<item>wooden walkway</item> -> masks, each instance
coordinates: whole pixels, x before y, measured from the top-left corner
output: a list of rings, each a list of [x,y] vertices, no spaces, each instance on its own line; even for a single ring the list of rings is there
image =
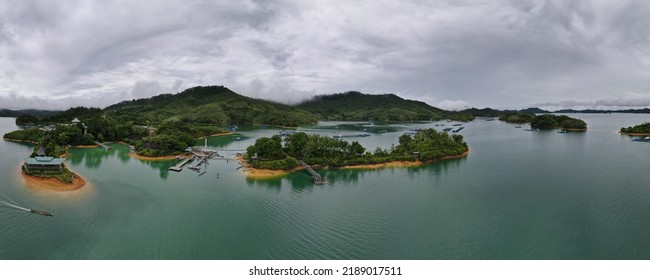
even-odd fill
[[[195,156],[191,156],[191,157],[185,159],[181,161],[174,166],[168,168],[169,170],[178,172],[182,171],[183,166],[187,164],[189,162],[195,158]]]
[[[314,183],[319,184],[323,183],[324,181],[321,175],[315,171],[312,167],[307,164],[302,160],[299,160],[300,164],[310,173],[314,182]]]

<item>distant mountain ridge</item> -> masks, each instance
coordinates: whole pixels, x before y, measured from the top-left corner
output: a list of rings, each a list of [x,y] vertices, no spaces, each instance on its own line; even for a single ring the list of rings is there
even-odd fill
[[[0,117],[21,117],[22,123],[49,122],[65,122],[75,118],[93,117],[99,115],[109,115],[141,124],[159,124],[165,121],[172,120],[212,125],[247,124],[263,124],[289,126],[314,123],[319,120],[373,121],[422,121],[446,119],[468,121],[476,117],[498,117],[504,114],[516,112],[540,114],[553,113],[650,113],[650,108],[619,110],[580,110],[568,109],[549,111],[535,107],[519,110],[498,110],[490,108],[471,108],[459,111],[448,111],[431,106],[423,102],[405,99],[393,94],[365,94],[357,91],[320,95],[296,105],[288,105],[270,101],[243,96],[223,86],[200,86],[185,90],[176,94],[161,94],[153,97],[123,101],[103,109],[78,107],[63,111],[33,110],[0,110]]]
[[[16,110],[4,109],[0,109],[0,117],[18,117],[24,115],[29,115],[39,117],[45,117],[54,115],[61,112],[62,111],[54,110],[44,110],[30,109]]]
[[[452,113],[429,105],[424,102],[404,99],[394,94],[365,94],[355,91],[348,92],[316,96],[295,106],[298,108],[317,114],[322,120],[341,120],[364,121],[370,120],[387,121],[439,120],[447,117],[450,115],[457,115],[457,113]]]
[[[223,86],[201,86],[188,89],[176,94],[162,94],[153,97],[121,102],[107,107],[103,110],[108,114],[119,115],[130,115],[141,121],[159,122],[169,120],[178,120],[186,122],[221,125],[236,124],[267,124],[272,125],[295,126],[300,124],[315,123],[318,119],[316,115],[295,107],[260,99],[256,99],[240,95]]]

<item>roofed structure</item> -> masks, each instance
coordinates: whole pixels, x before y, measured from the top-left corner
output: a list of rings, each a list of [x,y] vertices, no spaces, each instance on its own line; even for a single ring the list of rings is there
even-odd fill
[[[41,157],[45,157],[46,155],[45,148],[41,145],[36,153],[37,156]]]
[[[38,157],[28,158],[25,160],[24,167],[26,171],[45,170],[56,170],[62,173],[63,169],[63,164],[66,158],[59,158],[40,156],[36,156]]]

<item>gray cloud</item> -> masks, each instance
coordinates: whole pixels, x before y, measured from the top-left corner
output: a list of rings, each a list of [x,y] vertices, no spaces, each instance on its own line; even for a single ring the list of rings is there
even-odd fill
[[[64,108],[81,105],[103,107],[122,100],[178,91],[197,85],[224,85],[245,95],[288,103],[295,103],[317,94],[357,90],[370,93],[393,93],[449,109],[459,109],[465,106],[504,108],[532,106],[601,106],[636,107],[649,105],[644,95],[649,93],[650,39],[650,3],[646,1],[464,1],[308,1],[288,0],[266,1],[67,1],[63,2],[15,0],[0,2],[0,108]]]
[[[628,93],[623,96],[614,98],[601,99],[589,101],[587,100],[564,100],[553,102],[548,102],[537,104],[537,106],[540,106],[556,108],[572,108],[585,109],[589,108],[600,109],[605,109],[609,108],[614,109],[631,108],[650,107],[650,94]]]

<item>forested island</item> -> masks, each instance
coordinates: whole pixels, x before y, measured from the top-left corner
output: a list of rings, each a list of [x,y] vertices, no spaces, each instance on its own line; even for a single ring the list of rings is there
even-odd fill
[[[559,115],[547,114],[535,115],[534,113],[524,112],[510,112],[502,114],[499,118],[499,120],[511,123],[530,123],[532,129],[551,129],[558,128],[564,130],[572,130],[581,131],[587,129],[587,124],[582,120],[576,118],[572,118],[565,115]]]
[[[563,130],[574,130],[576,131],[587,130],[587,124],[582,120],[576,118],[572,118],[565,115],[560,115],[545,114],[541,115],[538,115],[533,118],[531,122],[531,127],[539,129],[548,129],[559,128]]]
[[[399,143],[388,150],[379,148],[371,152],[355,141],[351,142],[326,136],[316,135],[310,135],[302,132],[291,134],[283,138],[279,136],[263,137],[256,140],[255,144],[248,147],[244,157],[253,168],[259,169],[282,170],[290,170],[299,166],[298,159],[304,160],[307,164],[330,168],[337,168],[349,166],[369,165],[393,162],[403,162],[424,163],[452,158],[461,157],[467,154],[468,148],[461,135],[450,135],[445,132],[439,132],[431,128],[418,131],[414,135],[404,134],[399,137]]]
[[[645,123],[634,126],[625,128],[625,127],[620,128],[620,133],[624,134],[635,135],[644,135],[642,136],[650,135],[650,122]]]

